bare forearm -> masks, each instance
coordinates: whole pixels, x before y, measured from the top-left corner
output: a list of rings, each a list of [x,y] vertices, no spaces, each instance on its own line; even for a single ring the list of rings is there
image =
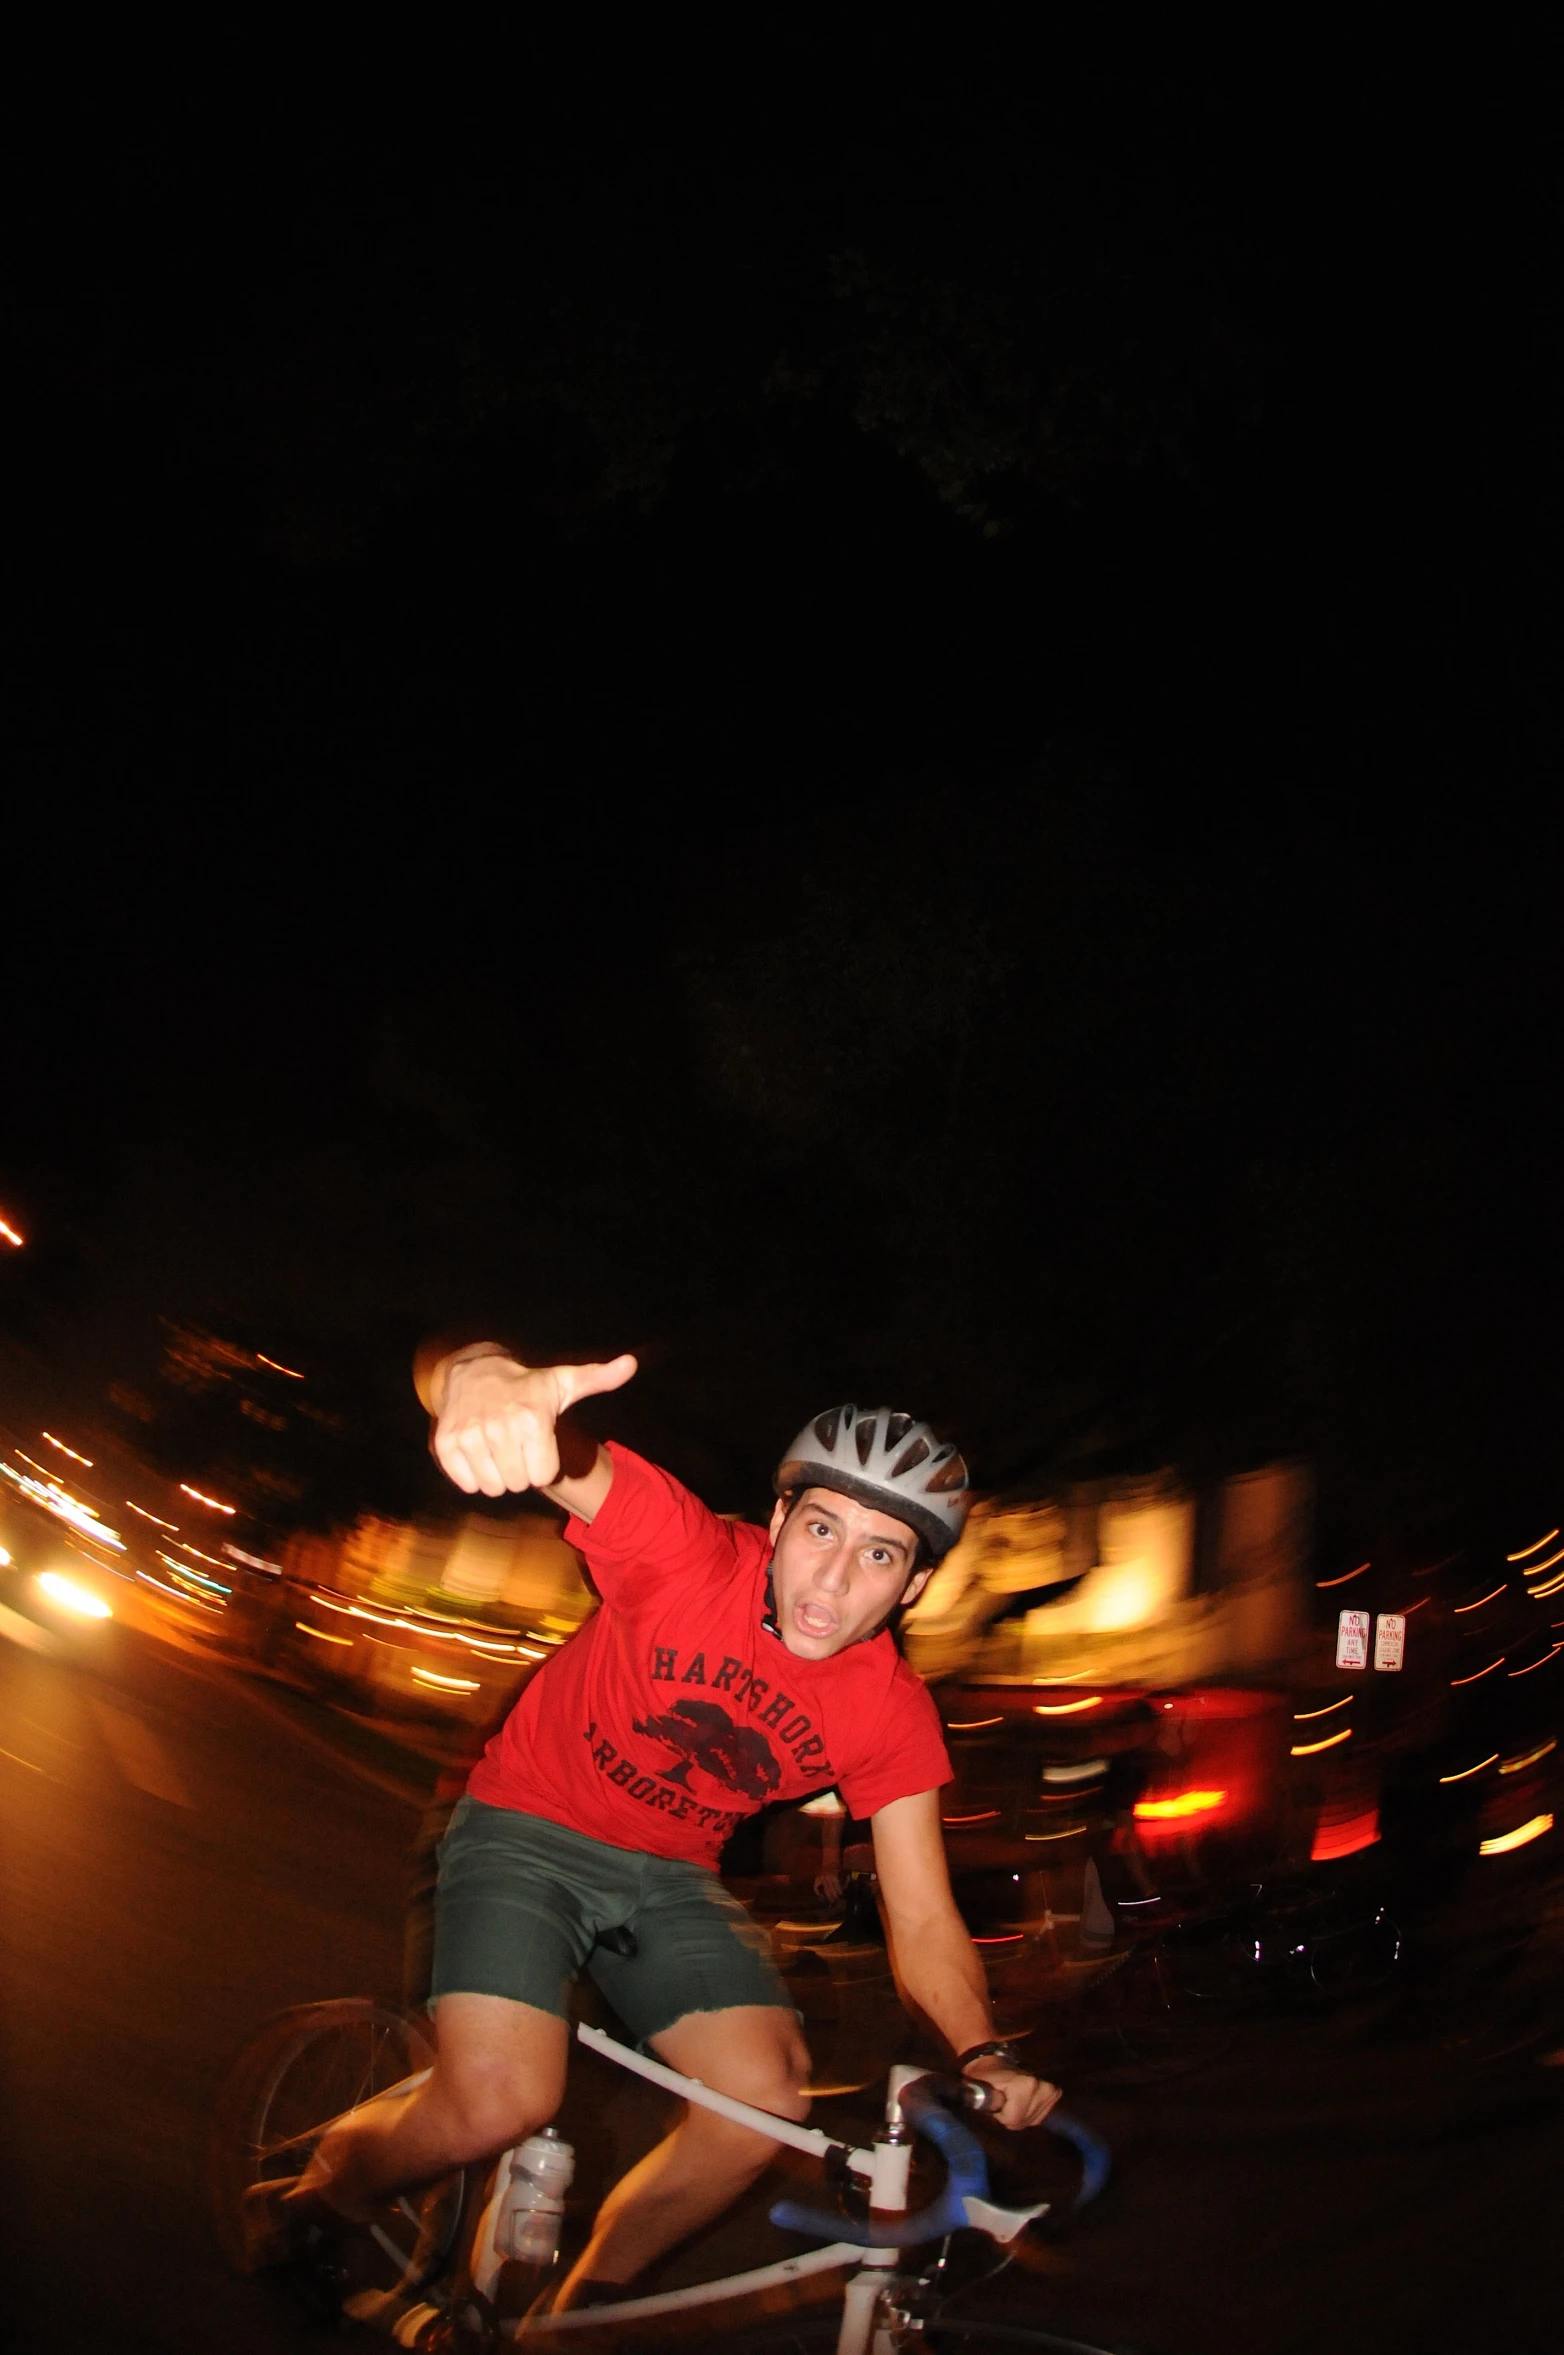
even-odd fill
[[[907,1995],[926,2015],[957,2054],[990,2039],[994,2030],[983,1967],[959,1914],[952,1911],[905,1924],[890,1923],[897,1972]]]

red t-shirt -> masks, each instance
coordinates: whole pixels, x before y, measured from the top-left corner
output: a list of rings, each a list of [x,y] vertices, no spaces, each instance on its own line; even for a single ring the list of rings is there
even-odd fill
[[[481,1801],[538,1815],[620,1848],[712,1866],[735,1824],[770,1801],[810,1795],[837,1784],[852,1815],[864,1819],[899,1797],[938,1787],[952,1777],[938,1716],[928,1692],[884,1633],[819,1662],[795,1657],[762,1626],[771,1543],[764,1529],[721,1519],[665,1472],[613,1444],[614,1479],[603,1507],[589,1526],[572,1519],[565,1533],[589,1564],[603,1606],[531,1680],[470,1778],[469,1791]]]

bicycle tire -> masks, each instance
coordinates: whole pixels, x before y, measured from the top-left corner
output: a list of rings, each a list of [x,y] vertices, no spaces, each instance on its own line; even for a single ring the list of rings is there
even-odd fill
[[[1129,1954],[1121,1965],[1094,1985],[1082,2013],[1082,2026],[1089,2038],[1103,2049],[1107,2074],[1125,2083],[1155,2082],[1203,2068],[1219,2057],[1227,2042],[1229,2007],[1223,1996],[1198,1993],[1181,1965],[1183,1959],[1171,1944],[1157,1939]]]
[[[365,1999],[342,1999],[293,2008],[272,2021],[241,2055],[219,2094],[208,2144],[208,2195],[211,2218],[220,2248],[235,2270],[249,2271],[244,2196],[254,2185],[298,2173],[320,2132],[333,2118],[431,2064],[434,2051],[419,2029],[399,2013]],[[440,2277],[458,2242],[468,2201],[469,2175],[460,2171],[414,2196],[392,2201],[364,2232],[352,2234],[352,2289],[411,2296]]]

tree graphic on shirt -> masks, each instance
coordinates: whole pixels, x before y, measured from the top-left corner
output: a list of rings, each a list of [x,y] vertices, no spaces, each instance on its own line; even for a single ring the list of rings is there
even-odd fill
[[[680,1752],[676,1765],[659,1773],[661,1778],[688,1790],[691,1766],[698,1766],[727,1789],[764,1802],[780,1785],[781,1770],[770,1745],[754,1727],[737,1724],[718,1703],[686,1697],[665,1713],[634,1722],[634,1731]]]

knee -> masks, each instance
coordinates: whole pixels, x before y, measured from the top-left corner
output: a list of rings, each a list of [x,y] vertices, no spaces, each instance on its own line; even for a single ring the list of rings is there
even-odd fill
[[[737,2099],[795,2123],[803,2123],[810,2113],[810,2097],[806,2089],[811,2067],[810,2055],[801,2037],[791,2029],[763,2048],[753,2051],[738,2068],[727,2068],[719,2081],[713,2072],[712,2082],[720,2082],[721,2089]]]
[[[558,2107],[558,2090],[523,2085],[499,2072],[473,2070],[451,2073],[431,2087],[444,2113],[446,2140],[455,2164],[468,2164],[488,2159],[546,2125]]]

